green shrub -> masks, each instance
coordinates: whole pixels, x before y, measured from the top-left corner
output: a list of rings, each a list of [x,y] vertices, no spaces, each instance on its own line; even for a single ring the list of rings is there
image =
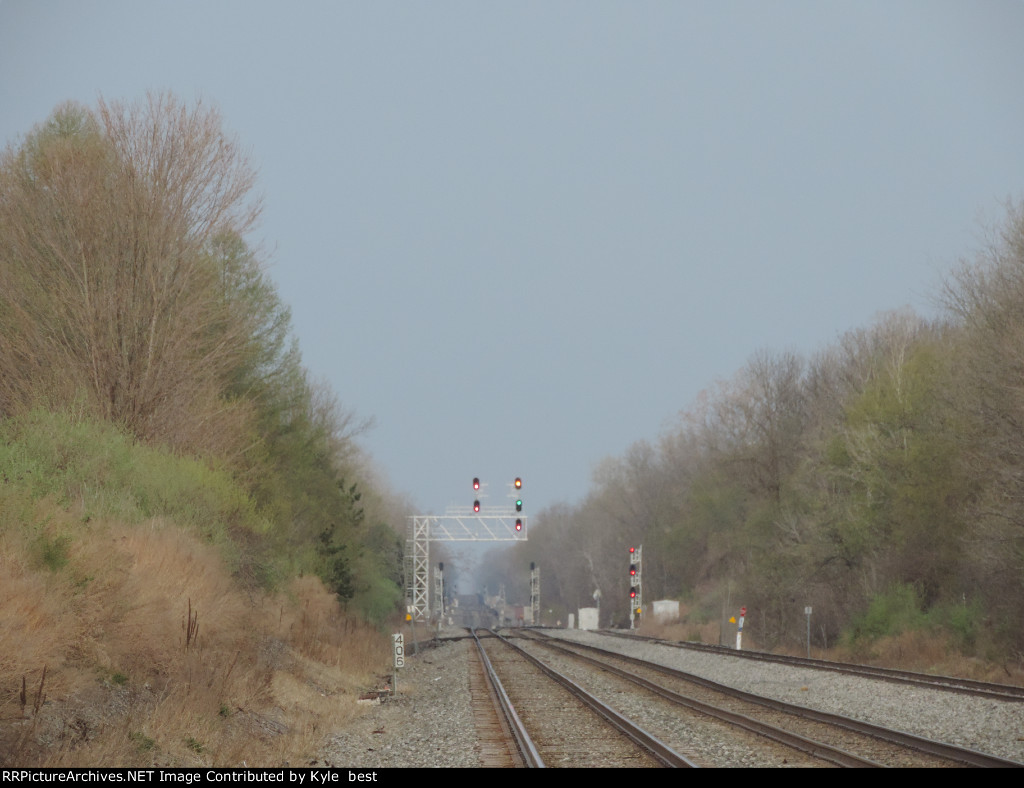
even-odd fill
[[[64,568],[69,563],[70,557],[69,552],[70,538],[66,536],[51,536],[43,532],[37,539],[35,545],[37,560],[40,565],[54,572]]]
[[[356,592],[352,600],[353,607],[361,612],[366,619],[375,623],[382,623],[392,614],[403,598],[403,592],[391,581],[381,576],[371,576],[365,587]]]
[[[952,643],[963,653],[970,653],[974,651],[977,645],[981,631],[981,623],[984,619],[984,610],[982,604],[977,601],[968,604],[962,601],[938,606],[929,611],[929,622],[932,630],[941,630],[948,634]]]
[[[129,735],[129,737],[135,744],[140,752],[147,752],[152,750],[155,748],[156,744],[155,740],[147,736],[141,732],[134,732]]]
[[[887,592],[874,597],[869,604],[867,610],[853,619],[848,635],[852,644],[898,634],[904,631],[923,628],[927,623],[927,618],[922,611],[921,595],[913,585],[902,584],[892,586]]]

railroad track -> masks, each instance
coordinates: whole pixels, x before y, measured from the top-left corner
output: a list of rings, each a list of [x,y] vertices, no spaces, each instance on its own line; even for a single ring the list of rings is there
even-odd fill
[[[542,646],[559,654],[562,660],[574,660],[587,664],[586,669],[575,673],[578,677],[597,669],[615,675],[619,680],[632,682],[634,688],[626,693],[627,697],[635,697],[639,687],[673,703],[742,725],[767,737],[838,765],[853,766],[877,765],[894,766],[955,766],[1018,767],[1022,764],[948,744],[937,742],[846,717],[816,711],[734,689],[680,671],[588,645],[522,630],[516,633],[522,638],[534,639]],[[563,662],[560,669],[573,673]]]
[[[472,631],[480,656],[481,674],[491,680],[488,696],[501,710],[497,724],[506,734],[508,763],[503,763],[499,746],[488,744],[488,765],[515,765],[577,767],[626,767],[691,766],[695,764],[579,687],[573,682],[508,640],[488,631]],[[484,725],[488,742],[497,737],[495,725],[488,717]],[[487,716],[482,709],[477,721],[479,732],[481,720]]]
[[[684,641],[671,641],[612,630],[600,630],[601,634],[621,638],[654,643],[674,648],[731,656],[750,660],[810,668],[951,692],[1008,701],[1024,701],[1024,687],[946,676],[834,661],[774,654],[756,651],[740,651],[724,646]]]
[[[536,751],[531,741],[521,739],[522,724],[474,632],[477,659],[469,659],[469,682],[472,701],[472,710],[482,766],[487,768],[530,767],[544,766],[538,755],[534,760],[533,755]]]

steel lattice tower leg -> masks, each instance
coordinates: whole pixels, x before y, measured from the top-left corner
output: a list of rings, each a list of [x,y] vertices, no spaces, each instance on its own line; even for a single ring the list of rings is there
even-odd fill
[[[530,583],[531,603],[531,622],[532,626],[540,626],[541,622],[540,613],[540,568],[531,564],[531,579]]]
[[[406,550],[407,560],[410,564],[407,568],[407,598],[409,602],[409,612],[415,621],[427,621],[429,617],[429,545],[430,517],[411,517],[409,537]]]

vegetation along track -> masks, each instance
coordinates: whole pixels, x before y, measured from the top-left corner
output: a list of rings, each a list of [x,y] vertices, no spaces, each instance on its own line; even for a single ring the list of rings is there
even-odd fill
[[[473,630],[485,672],[493,682],[495,696],[501,699],[504,721],[515,740],[515,760],[533,766],[584,767],[625,767],[694,766],[693,762],[664,744],[581,689],[570,680],[507,640],[489,631]]]
[[[738,651],[727,646],[681,641],[671,641],[612,630],[601,630],[601,634],[622,638],[650,642],[675,648],[722,654],[751,660],[805,667],[870,678],[932,689],[944,690],[957,694],[971,695],[1009,701],[1024,701],[1024,687],[979,681],[965,678],[945,676],[858,664],[766,653],[757,651]]]
[[[521,630],[519,634],[558,652],[563,657],[582,661],[591,666],[611,672],[649,689],[656,684],[658,694],[682,705],[691,706],[694,701],[786,731],[821,745],[822,751],[839,750],[878,765],[902,767],[917,766],[974,766],[995,767],[1022,766],[1018,763],[975,751],[926,739],[839,715],[822,712],[764,697],[722,685],[685,672],[599,648],[538,633]]]

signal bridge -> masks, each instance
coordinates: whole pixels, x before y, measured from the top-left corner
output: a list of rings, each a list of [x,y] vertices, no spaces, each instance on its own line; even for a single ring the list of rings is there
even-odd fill
[[[425,621],[429,619],[430,609],[428,596],[429,582],[429,543],[433,541],[456,542],[474,542],[527,541],[527,517],[521,513],[522,503],[514,491],[511,497],[516,499],[512,505],[483,507],[477,499],[472,506],[448,506],[444,515],[420,515],[410,517],[405,560],[407,584],[408,610],[414,621]],[[474,490],[480,490],[479,479],[474,479]],[[521,489],[521,481],[517,478],[513,488]],[[435,601],[440,611],[440,600]]]
[[[431,541],[523,541],[527,540],[526,527],[526,517],[501,507],[481,507],[479,512],[475,512],[473,507],[448,507],[444,516],[431,515],[415,516],[411,518],[414,533],[420,528],[426,528]]]

